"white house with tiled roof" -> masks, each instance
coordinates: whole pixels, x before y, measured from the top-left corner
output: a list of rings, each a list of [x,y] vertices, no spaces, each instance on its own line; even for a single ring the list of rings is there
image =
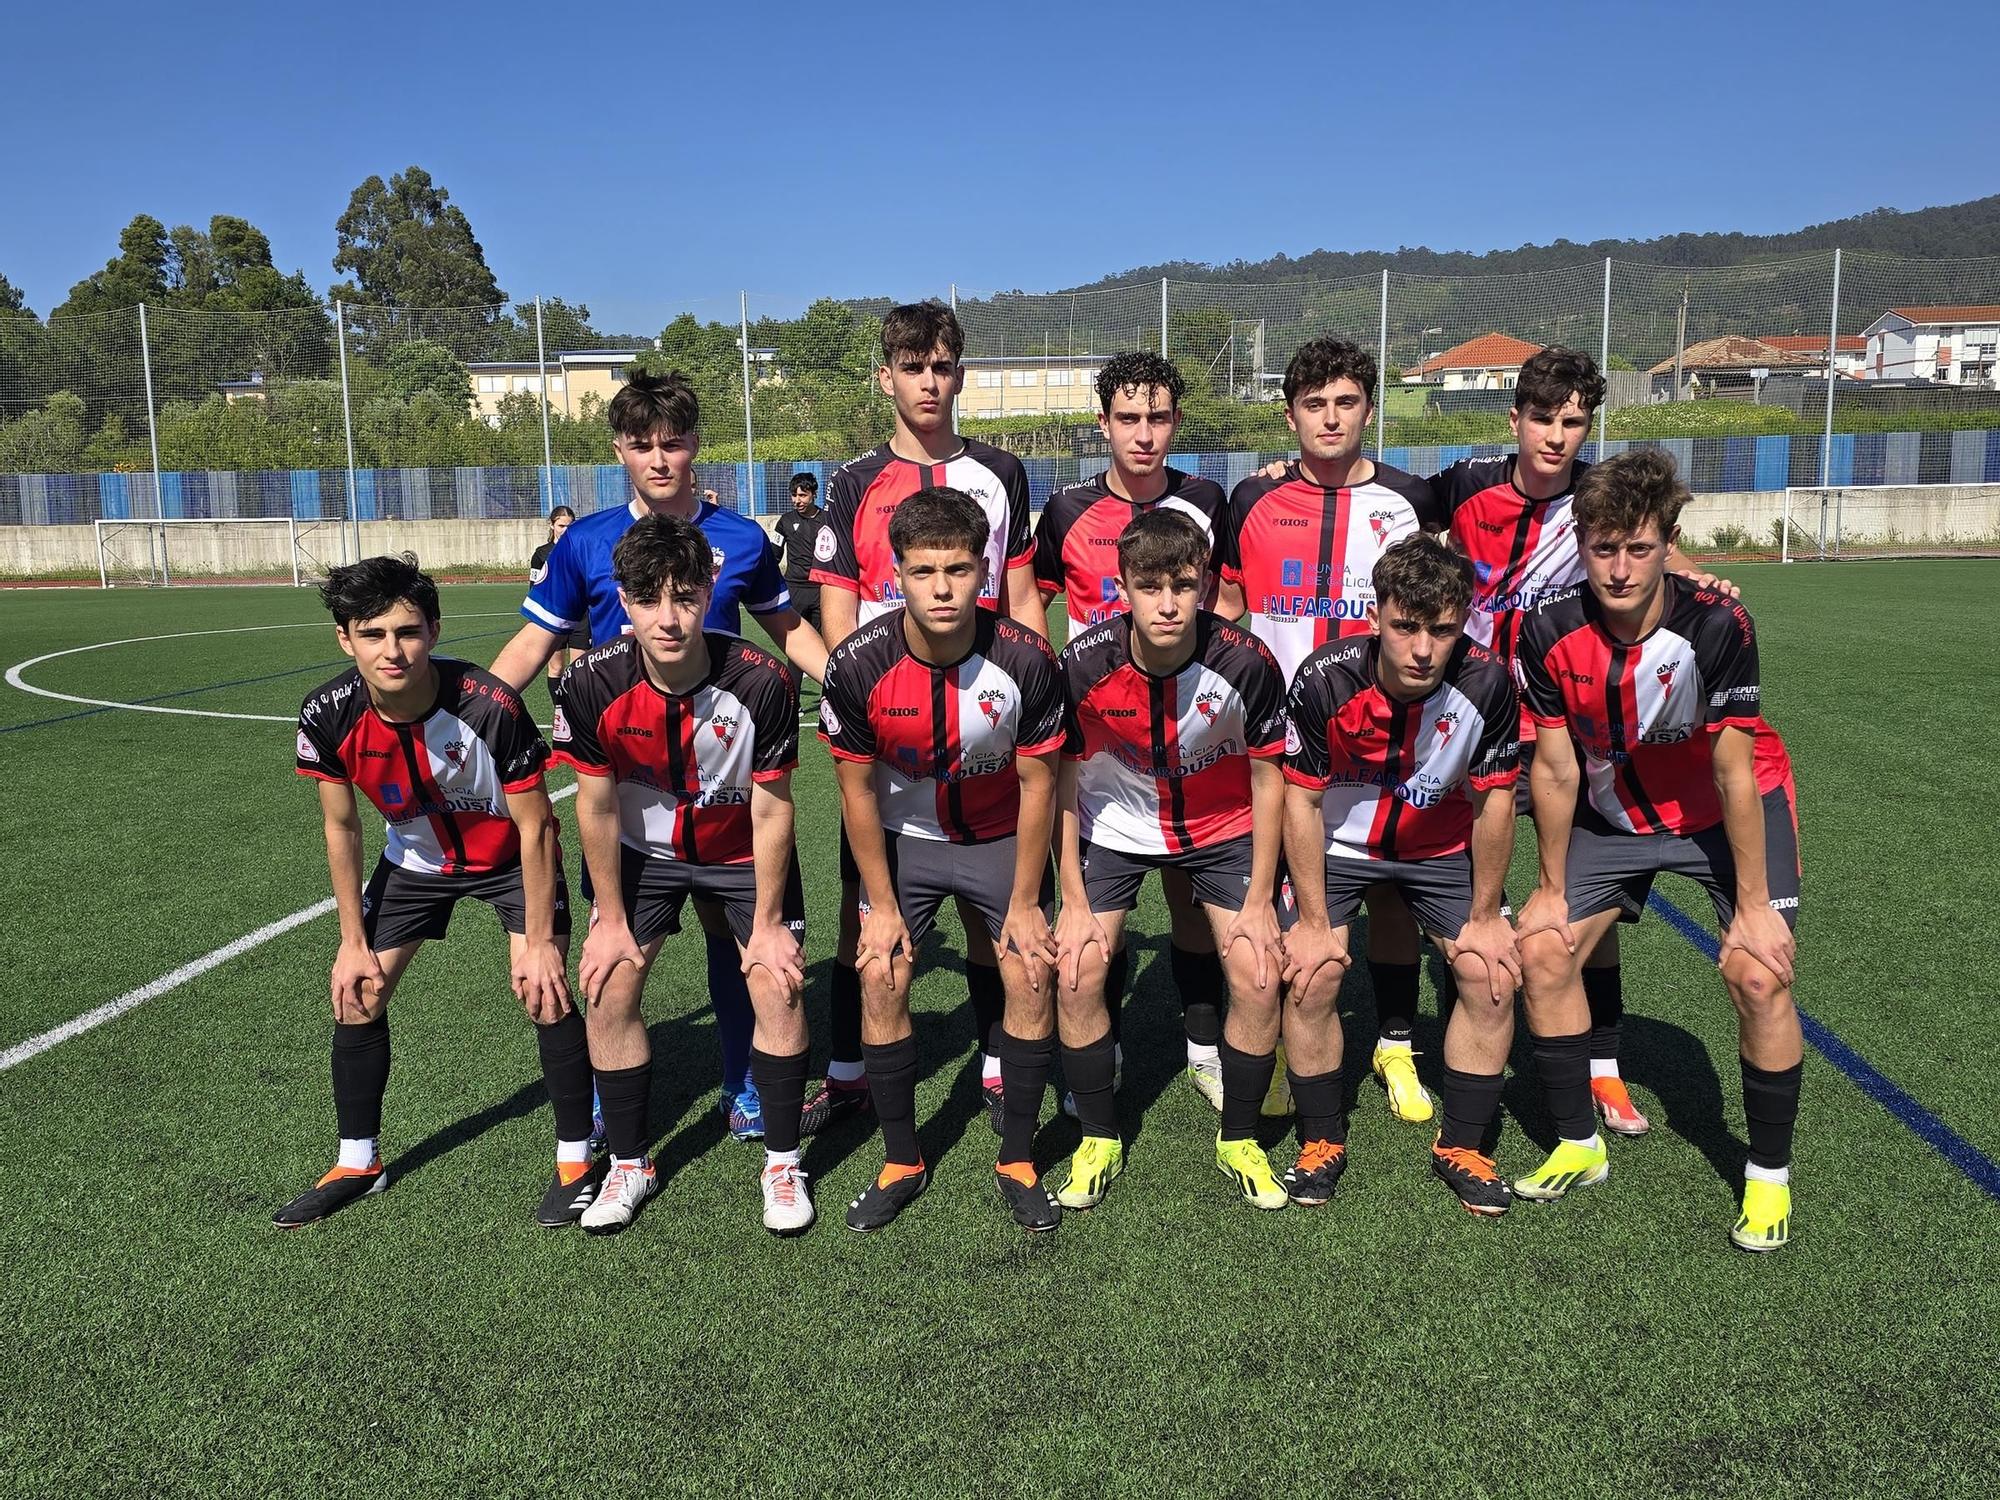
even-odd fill
[[[1862,332],[1867,344],[1863,378],[1881,380],[1921,379],[1962,386],[1997,387],[1996,370],[2000,370],[2000,304],[1907,306],[1888,309]]]

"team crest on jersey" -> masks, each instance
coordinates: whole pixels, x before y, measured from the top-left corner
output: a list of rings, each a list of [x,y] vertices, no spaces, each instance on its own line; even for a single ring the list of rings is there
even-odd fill
[[[296,748],[298,758],[303,761],[318,763],[320,758],[308,735],[302,728],[297,734]]]
[[[455,771],[462,771],[465,767],[468,747],[465,741],[455,740],[444,745],[441,752],[448,765]]]
[[[1673,680],[1678,668],[1678,662],[1670,662],[1660,666],[1656,671],[1656,676],[1662,687],[1663,691],[1671,693]]]
[[[1219,691],[1211,689],[1198,693],[1193,706],[1206,722],[1213,724],[1216,720],[1222,701],[1222,695]]]
[[[732,715],[717,715],[711,721],[711,728],[715,736],[726,750],[732,747],[738,731],[738,719]]]
[[[1455,709],[1446,712],[1434,721],[1434,729],[1438,735],[1441,744],[1448,744],[1457,726],[1459,715]]]
[[[832,561],[836,551],[836,538],[830,527],[822,526],[816,537],[813,550],[815,559],[823,563]]]
[[[1008,697],[1004,689],[990,688],[979,693],[977,701],[982,712],[993,727],[999,727],[1008,705]]]
[[[1379,509],[1370,512],[1368,519],[1370,527],[1378,544],[1386,543],[1390,524],[1394,518],[1393,512]]]
[[[712,546],[711,551],[712,564],[714,573],[719,576],[726,563],[726,554],[721,548]]]

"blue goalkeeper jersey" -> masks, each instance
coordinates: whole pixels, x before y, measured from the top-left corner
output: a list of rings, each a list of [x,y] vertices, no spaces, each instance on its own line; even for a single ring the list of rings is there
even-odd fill
[[[620,602],[612,568],[612,550],[638,517],[632,504],[579,517],[563,534],[548,557],[545,575],[533,584],[520,610],[524,618],[553,632],[565,633],[587,622],[592,645],[603,645],[630,631],[629,620]],[[704,500],[691,520],[710,542],[717,568],[712,600],[704,620],[705,628],[741,635],[739,607],[761,617],[790,607],[791,601],[771,539],[760,523]]]

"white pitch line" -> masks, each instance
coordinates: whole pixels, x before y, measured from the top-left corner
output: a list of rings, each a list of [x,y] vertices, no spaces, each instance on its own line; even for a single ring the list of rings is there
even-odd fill
[[[244,935],[116,999],[0,1052],[0,1073],[10,1069],[173,990],[243,954],[335,910],[336,902],[329,897]],[[551,793],[551,803],[576,794],[575,785]]]
[[[326,620],[184,632],[106,641],[47,653],[15,664],[5,672],[6,683],[31,695],[87,706],[158,714],[262,722],[296,723],[296,716],[266,715],[148,705],[68,694],[32,685],[21,675],[27,670],[51,660],[115,646],[191,638],[298,628],[327,628]],[[483,612],[452,617],[458,619],[496,618],[512,612]]]

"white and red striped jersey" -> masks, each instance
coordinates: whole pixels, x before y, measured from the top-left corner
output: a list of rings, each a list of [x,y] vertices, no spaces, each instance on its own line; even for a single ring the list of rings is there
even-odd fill
[[[1619,642],[1605,627],[1596,597],[1586,584],[1546,598],[1523,623],[1518,660],[1530,713],[1538,727],[1566,728],[1581,753],[1586,783],[1578,819],[1603,831],[1686,835],[1721,823],[1721,802],[1713,781],[1712,734],[1727,726],[1753,732],[1758,791],[1765,794],[1792,781],[1785,744],[1763,717],[1755,625],[1739,602],[1668,573],[1669,596],[1661,623],[1640,642]]]
[[[963,660],[936,666],[917,658],[907,644],[904,613],[899,609],[857,629],[830,656],[823,686],[819,733],[837,759],[873,763],[873,782],[884,830],[923,839],[973,844],[1012,835],[1020,818],[1016,756],[1049,755],[1062,745],[1064,700],[1059,665],[1048,643],[1032,630],[984,610],[978,611],[973,643]]]
[[[1450,538],[1473,566],[1474,593],[1466,624],[1467,633],[1511,666],[1522,621],[1545,597],[1583,582],[1584,572],[1571,513],[1575,486],[1590,465],[1579,461],[1573,466],[1570,485],[1562,494],[1540,501],[1530,499],[1514,485],[1518,454],[1461,460],[1429,480],[1435,498],[1449,518]]]
[[[432,658],[440,686],[435,706],[420,720],[406,723],[387,721],[372,707],[360,672],[352,668],[312,693],[302,705],[297,732],[297,773],[324,781],[350,784],[383,814],[387,823],[384,859],[409,871],[460,876],[485,873],[509,866],[519,859],[519,835],[507,808],[506,794],[539,787],[550,751],[516,693],[488,672],[461,660]]]
[[[700,864],[741,864],[752,860],[751,784],[778,779],[796,766],[799,710],[792,675],[781,660],[735,636],[708,629],[709,670],[691,693],[670,695],[648,679],[636,640],[628,636],[589,652],[563,672],[554,735],[556,757],[586,776],[612,776],[617,784],[621,843],[650,857]]]
[[[1178,673],[1163,678],[1143,671],[1131,658],[1131,616],[1117,616],[1071,639],[1061,657],[1069,701],[1064,757],[1078,762],[1076,797],[1083,840],[1129,853],[1177,855],[1218,844],[1252,832],[1250,760],[1283,756],[1286,734],[1284,683],[1270,649],[1248,632],[1204,610],[1195,616],[1195,654]]]
[[[977,500],[990,526],[985,554],[989,573],[978,602],[989,610],[1002,611],[1007,570],[1033,562],[1029,494],[1024,470],[1018,457],[970,438],[957,455],[941,463],[919,463],[896,456],[887,443],[843,466],[828,480],[826,518],[816,540],[811,581],[859,594],[858,624],[865,625],[902,604],[888,532],[890,519],[903,499],[925,488],[944,486],[959,490]]]
[[[1307,479],[1295,461],[1277,480],[1255,475],[1236,485],[1218,526],[1217,553],[1222,579],[1241,588],[1250,629],[1269,646],[1290,681],[1308,655],[1331,639],[1368,633],[1367,607],[1374,602],[1372,568],[1389,545],[1420,530],[1441,531],[1446,521],[1427,482],[1379,462],[1368,479],[1350,487],[1329,490]]]
[[[1035,532],[1035,565],[1038,587],[1047,600],[1063,594],[1070,628],[1079,631],[1127,610],[1116,588],[1118,538],[1133,519],[1154,509],[1171,509],[1194,520],[1213,544],[1217,517],[1226,503],[1221,488],[1213,482],[1171,467],[1167,468],[1167,488],[1156,500],[1140,503],[1121,498],[1108,486],[1109,471],[1052,493],[1042,512]]]
[[[1492,654],[1468,639],[1459,640],[1436,689],[1421,701],[1405,702],[1384,691],[1378,676],[1379,640],[1371,636],[1332,643],[1312,654],[1293,683],[1289,705],[1291,728],[1285,769],[1288,780],[1322,791],[1328,857],[1408,861],[1454,854],[1468,847],[1475,818],[1471,792],[1510,786],[1519,778],[1518,702],[1509,671]]]

